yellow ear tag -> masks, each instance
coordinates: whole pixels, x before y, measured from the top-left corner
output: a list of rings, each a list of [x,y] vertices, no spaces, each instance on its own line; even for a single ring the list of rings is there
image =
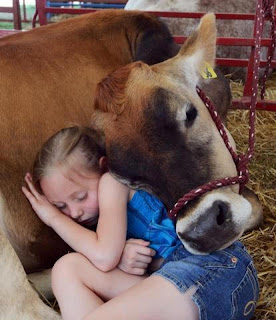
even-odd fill
[[[201,74],[204,79],[210,79],[217,78],[217,76],[215,72],[209,63],[205,61],[204,64],[203,70],[202,70]]]

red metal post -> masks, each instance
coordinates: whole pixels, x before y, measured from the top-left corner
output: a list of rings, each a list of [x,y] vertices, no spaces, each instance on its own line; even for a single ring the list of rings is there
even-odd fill
[[[13,8],[14,24],[14,29],[19,30],[21,30],[22,29],[21,20],[20,7],[19,0],[13,0]]]
[[[252,93],[253,72],[253,70],[255,62],[254,60],[255,48],[256,50],[255,45],[256,44],[252,45],[251,50],[248,67],[247,71],[247,75],[244,88],[244,96],[246,97],[250,97]],[[257,15],[255,15],[254,24],[253,38],[255,39],[257,34],[257,27],[256,29],[257,23]],[[264,16],[262,15],[260,19],[261,19],[262,26],[264,23]]]
[[[45,25],[47,24],[46,11],[46,0],[36,0],[36,8],[38,15],[38,17],[40,25]]]

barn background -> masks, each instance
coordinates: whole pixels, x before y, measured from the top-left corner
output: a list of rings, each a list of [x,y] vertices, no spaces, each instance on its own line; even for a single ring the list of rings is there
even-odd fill
[[[30,29],[32,28],[31,23],[32,18],[35,12],[36,5],[35,4],[35,0],[17,0],[19,1],[20,9],[20,16],[22,25],[22,29],[27,30],[25,29]],[[0,29],[14,29],[13,16],[13,14],[11,13],[0,12]],[[0,0],[0,7],[12,7],[13,5],[13,0]]]

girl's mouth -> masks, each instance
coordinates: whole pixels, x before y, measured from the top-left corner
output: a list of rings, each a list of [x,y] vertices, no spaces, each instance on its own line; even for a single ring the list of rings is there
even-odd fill
[[[83,221],[80,221],[79,224],[84,225],[82,226],[95,225],[98,221],[98,216],[94,217],[93,217]]]

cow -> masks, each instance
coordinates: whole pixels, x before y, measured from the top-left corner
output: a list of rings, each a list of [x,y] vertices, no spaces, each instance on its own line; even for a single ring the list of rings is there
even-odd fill
[[[55,233],[44,225],[32,211],[21,190],[24,175],[30,168],[36,151],[49,136],[61,128],[72,123],[91,125],[98,131],[105,144],[112,174],[134,188],[143,188],[157,194],[169,209],[182,193],[210,179],[234,174],[235,168],[207,111],[195,92],[196,81],[218,106],[218,112],[223,116],[230,104],[231,98],[228,82],[217,72],[218,78],[206,81],[198,80],[198,73],[203,59],[214,65],[215,41],[215,31],[214,18],[206,18],[179,52],[166,27],[154,17],[145,13],[120,10],[106,10],[0,39],[0,94],[1,124],[0,128],[1,144],[0,212],[1,244],[11,242],[1,254],[1,261],[15,261],[14,249],[27,273],[51,267],[60,256],[70,250]],[[243,231],[256,226],[261,218],[261,209],[251,192],[246,197],[250,203],[237,193],[237,187],[227,187],[206,196],[195,202],[179,215],[176,225],[179,236],[190,249],[202,253],[223,247],[236,239]],[[203,237],[191,241],[184,240],[187,217],[199,222]],[[216,242],[206,241],[207,246],[202,245],[202,239],[208,240],[211,231],[203,228],[209,214],[212,222],[209,226],[218,229]],[[17,275],[24,286],[24,294],[28,295],[30,289],[22,269]],[[5,265],[10,269],[11,263],[3,265],[0,284],[11,281],[5,275]],[[216,214],[220,214],[222,219],[221,228],[215,226]],[[222,211],[212,214],[212,209],[217,200]]]
[[[193,0],[195,1],[186,0],[129,0],[124,8],[127,10],[162,11],[183,12],[200,12],[235,13],[255,13],[256,9],[256,1],[248,0],[237,1],[235,0],[222,1],[218,0]],[[217,20],[217,26],[218,36],[221,37],[248,38],[253,38],[253,21],[239,20]],[[189,35],[191,31],[197,23],[197,19],[186,19],[182,18],[178,19],[172,18],[162,18],[163,20],[168,26],[173,35]],[[224,58],[249,59],[250,48],[241,46],[217,46],[217,57]],[[246,74],[246,68],[228,67],[220,67],[224,74],[232,74],[231,78],[235,80],[240,79],[245,80]],[[261,52],[261,56],[262,60],[266,60],[266,51],[264,48]],[[269,25],[265,24],[265,33],[266,37],[269,37]],[[264,72],[261,69],[261,74]]]

